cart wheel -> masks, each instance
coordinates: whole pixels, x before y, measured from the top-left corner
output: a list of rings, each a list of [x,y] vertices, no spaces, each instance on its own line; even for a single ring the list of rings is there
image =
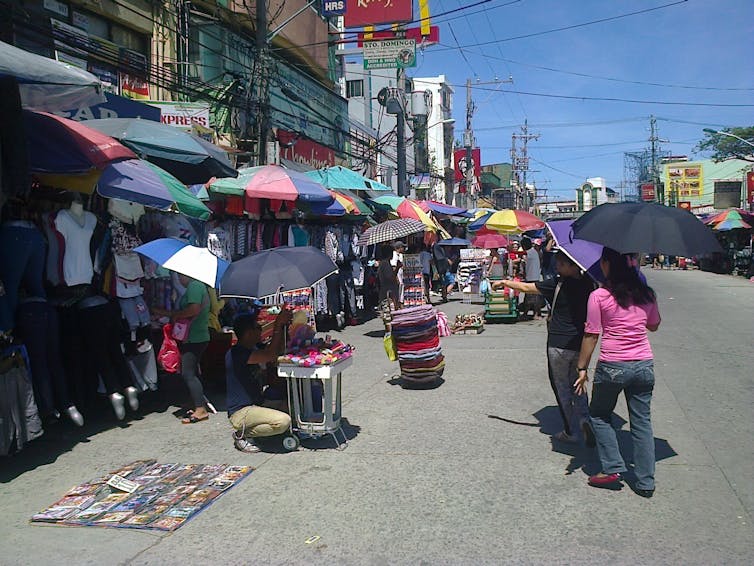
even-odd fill
[[[290,435],[284,437],[282,441],[283,448],[288,451],[296,451],[300,446],[300,440],[295,436]]]

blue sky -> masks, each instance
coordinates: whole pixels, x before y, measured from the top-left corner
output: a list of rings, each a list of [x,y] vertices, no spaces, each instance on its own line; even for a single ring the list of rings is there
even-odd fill
[[[444,74],[455,87],[454,113],[457,138],[461,139],[465,122],[465,82],[468,77],[483,83],[512,75],[515,84],[481,85],[472,92],[478,108],[473,123],[483,163],[508,162],[512,132],[528,118],[531,133],[540,133],[539,140],[530,142],[531,168],[539,171],[530,175],[540,188],[546,188],[549,199],[574,198],[573,189],[588,177],[604,176],[610,186],[617,187],[623,178],[623,151],[640,151],[648,146],[650,114],[656,115],[662,148],[676,155],[691,155],[694,146],[703,136],[702,127],[754,125],[754,67],[752,61],[754,3],[750,0],[692,0],[643,14],[554,33],[466,49],[463,56],[458,47],[539,32],[669,4],[674,0],[523,0],[510,4],[511,0],[493,0],[481,6],[439,18],[441,45],[427,48],[408,75],[417,77]],[[649,104],[549,98],[500,92],[508,90],[574,96],[617,98],[657,101],[752,105],[747,107],[725,107]],[[471,4],[476,0],[430,0],[433,15]],[[534,68],[543,67],[598,77],[675,85],[671,87],[631,84]],[[698,90],[680,86],[734,89],[752,90]]]

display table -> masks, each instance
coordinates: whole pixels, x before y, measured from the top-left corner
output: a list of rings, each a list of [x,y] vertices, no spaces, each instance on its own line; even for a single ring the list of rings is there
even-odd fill
[[[278,377],[287,379],[293,431],[301,438],[318,438],[329,435],[334,439],[339,448],[347,446],[347,438],[341,427],[341,373],[352,365],[354,359],[350,357],[329,365],[316,365],[308,367],[287,363],[278,363]],[[283,444],[287,449],[294,450],[297,446]],[[339,431],[343,438],[342,444],[337,436]]]

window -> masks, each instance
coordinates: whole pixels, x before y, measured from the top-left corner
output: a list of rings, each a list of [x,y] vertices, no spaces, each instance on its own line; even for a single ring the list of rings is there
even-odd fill
[[[347,98],[362,97],[364,96],[363,84],[363,80],[348,80],[346,83],[346,94]]]

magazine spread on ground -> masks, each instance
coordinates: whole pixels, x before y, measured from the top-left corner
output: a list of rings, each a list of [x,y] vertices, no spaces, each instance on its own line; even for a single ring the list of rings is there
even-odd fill
[[[105,476],[77,486],[68,491],[63,498],[41,512],[34,515],[30,521],[69,525],[132,528],[172,531],[179,527],[252,472],[253,468],[249,466],[242,466],[187,464],[161,464],[153,460],[140,460],[127,465]],[[123,479],[139,485],[131,493],[118,489],[112,485],[123,487],[126,483]],[[115,475],[117,481],[111,481]]]

